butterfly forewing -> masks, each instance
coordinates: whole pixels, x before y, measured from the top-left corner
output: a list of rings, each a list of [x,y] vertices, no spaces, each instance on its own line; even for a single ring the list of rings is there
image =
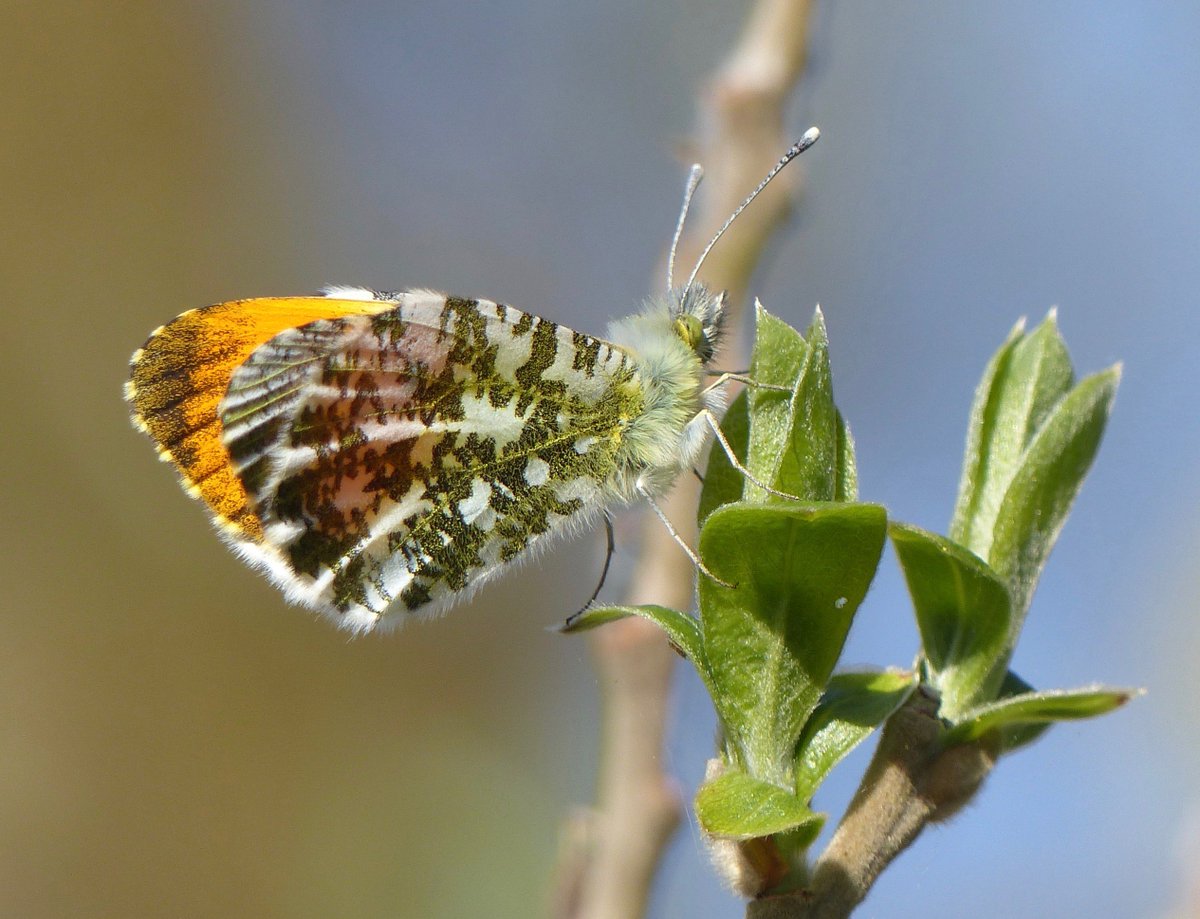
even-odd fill
[[[558,530],[590,519],[609,502],[624,425],[641,411],[642,392],[631,358],[618,348],[500,304],[417,291],[393,296],[386,311],[324,319],[287,329],[257,348],[235,371],[220,409],[225,445],[261,525],[263,539],[240,542],[242,552],[265,567],[293,598],[334,615],[353,627],[371,628],[384,613],[434,612]]]

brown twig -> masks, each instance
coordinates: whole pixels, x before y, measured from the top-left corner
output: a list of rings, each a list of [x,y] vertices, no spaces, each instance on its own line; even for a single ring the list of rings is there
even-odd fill
[[[555,919],[635,919],[643,915],[652,880],[664,848],[681,817],[679,794],[660,764],[674,654],[657,628],[637,618],[611,624],[595,632],[593,647],[603,700],[602,747],[596,808],[589,829],[578,836],[587,840],[587,852],[567,857],[557,880]],[[811,0],[759,0],[736,45],[700,99],[701,139],[697,150],[706,170],[705,184],[679,251],[680,270],[689,272],[704,244],[793,139],[783,133],[784,109],[804,66]],[[734,370],[745,362],[741,317],[747,285],[769,237],[785,216],[796,187],[797,170],[777,181],[744,213],[704,264],[703,279],[710,288],[728,290],[731,307],[726,326],[733,331],[721,357],[722,363]],[[691,606],[694,567],[655,519],[645,526],[642,549],[630,590],[629,603],[653,603],[685,609]],[[694,542],[698,485],[688,476],[664,502],[664,509],[684,537]]]
[[[937,715],[938,701],[919,690],[887,721],[871,763],[831,841],[816,863],[811,884],[802,892],[752,901],[747,908],[746,919],[846,919],[865,897],[879,874],[917,838],[928,824],[949,819],[975,794],[995,763],[996,750],[981,742],[948,747],[943,744],[943,726]]]

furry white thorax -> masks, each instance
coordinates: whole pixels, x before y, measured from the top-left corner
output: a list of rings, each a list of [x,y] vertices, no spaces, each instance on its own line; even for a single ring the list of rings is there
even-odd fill
[[[657,496],[668,490],[680,472],[696,464],[710,428],[701,412],[723,408],[723,394],[717,390],[704,392],[708,364],[721,335],[725,298],[724,293],[713,293],[698,283],[686,291],[675,290],[649,300],[639,313],[611,323],[608,332],[609,340],[633,354],[644,395],[644,411],[629,422],[618,458],[621,467],[612,484],[622,499],[633,500],[639,488]],[[680,321],[691,320],[697,336],[689,342]]]

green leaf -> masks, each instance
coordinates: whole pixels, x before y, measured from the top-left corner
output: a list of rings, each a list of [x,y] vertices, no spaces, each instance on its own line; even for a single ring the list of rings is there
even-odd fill
[[[817,309],[807,334],[808,353],[794,384],[794,390],[789,407],[790,433],[780,454],[774,476],[769,483],[777,490],[809,501],[833,501],[837,496],[841,465],[846,444],[842,441],[843,423],[833,401],[827,334],[822,313]]]
[[[822,314],[817,310],[806,338],[757,305],[757,333],[751,372],[756,383],[737,397],[722,422],[722,429],[736,456],[758,480],[788,495],[811,501],[854,500],[858,493],[853,440],[848,427],[833,403],[827,336]],[[717,506],[742,499],[781,500],[749,482],[731,464],[720,444],[714,442],[710,452],[698,517],[702,522]]]
[[[700,614],[706,659],[712,676],[714,702],[739,762],[755,777],[790,787],[795,743],[824,690],[843,645],[853,617],[870,584],[878,564],[886,532],[886,515],[882,507],[866,504],[768,505],[745,501],[723,506],[710,515],[700,537],[700,551],[709,568],[732,589],[702,577],[699,584]]]
[[[1002,753],[1010,753],[1031,743],[1042,735],[1050,726],[1051,722],[1027,722],[1005,725],[1000,728],[1000,748]],[[1034,692],[1034,688],[1011,670],[1006,673],[997,699],[1006,699],[1010,697]]]
[[[978,739],[991,730],[1015,729],[1022,726],[1088,718],[1110,712],[1141,693],[1137,690],[1108,688],[1096,685],[1072,690],[1053,690],[1018,694],[977,708],[964,714],[963,719],[946,733],[945,740],[947,744],[967,743]]]
[[[858,500],[858,482],[857,478],[855,444],[848,424],[839,411],[837,417],[838,426],[837,437],[837,470],[834,500],[848,502]]]
[[[793,400],[798,382],[804,375],[810,357],[811,349],[800,333],[756,303],[756,335],[751,364],[751,375],[756,384],[749,389],[750,430],[745,466],[758,480],[774,487],[782,457],[790,450],[788,442],[792,432],[794,411]],[[744,493],[746,500],[764,500],[768,495],[752,483],[746,482]]]
[[[566,635],[590,630],[605,624],[634,616],[646,619],[656,624],[665,632],[668,639],[681,653],[696,665],[702,676],[706,676],[704,665],[704,654],[699,623],[691,615],[672,609],[655,605],[635,606],[608,606],[589,608],[567,620],[558,630]]]
[[[804,801],[787,791],[769,783],[756,779],[736,769],[731,769],[700,787],[695,800],[696,816],[702,828],[712,836],[734,839],[750,839],[803,828],[809,829],[814,837],[823,823],[824,816],[811,811]]]
[[[1016,474],[1023,452],[1048,413],[1071,387],[1073,371],[1053,313],[1032,333],[1026,335],[1020,322],[989,364],[978,389],[972,409],[962,476],[950,536],[983,559],[989,559],[996,518],[1012,477]]]
[[[924,655],[932,671],[932,681],[942,695],[941,714],[953,722],[965,710],[995,698],[1004,676],[1011,647],[1011,608],[1009,594],[1004,582],[982,560],[948,539],[907,524],[893,523],[888,529],[909,588],[922,641]]]
[[[995,436],[995,412],[1003,388],[1001,381],[1007,377],[1013,349],[1025,337],[1025,318],[1018,321],[1000,348],[991,358],[977,387],[969,415],[966,445],[956,504],[949,531],[951,538],[968,547],[991,540],[989,530],[979,510],[986,486],[990,449]],[[976,531],[983,531],[983,535],[975,536]]]
[[[915,673],[889,670],[880,672],[842,673],[833,676],[819,704],[806,724],[797,747],[795,792],[801,800],[808,801],[829,772],[879,725],[904,703],[916,685]]]
[[[818,308],[805,338],[758,305],[758,329],[751,369],[757,384],[750,394],[750,432],[747,466],[756,478],[781,492],[808,501],[832,501],[856,489],[856,479],[853,466],[853,444],[833,401],[827,337],[823,316]],[[780,500],[749,482],[745,490],[746,499]],[[786,387],[787,391],[768,387]]]
[[[732,465],[722,446],[714,440],[710,449],[699,503],[698,519],[701,525],[711,512],[721,505],[741,500],[746,481],[744,475]],[[725,413],[720,427],[739,461],[745,465],[749,435],[748,393],[744,389],[734,400]]]
[[[1025,451],[1020,464],[1007,489],[996,520],[994,536],[988,560],[994,570],[1008,581],[1018,625],[1026,610],[1043,567],[1095,455],[1109,416],[1120,375],[1119,366],[1086,378],[1055,406]]]

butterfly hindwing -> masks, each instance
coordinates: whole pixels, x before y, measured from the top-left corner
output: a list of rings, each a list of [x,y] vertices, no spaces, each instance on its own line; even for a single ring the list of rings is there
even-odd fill
[[[632,360],[616,347],[500,304],[416,291],[389,296],[385,310],[335,316],[284,330],[261,345],[234,371],[220,413],[226,448],[261,526],[262,539],[236,541],[242,553],[263,566],[294,599],[333,615],[353,628],[373,628],[383,614],[433,613],[560,530],[586,522],[611,501],[624,425],[640,413],[643,393]]]

